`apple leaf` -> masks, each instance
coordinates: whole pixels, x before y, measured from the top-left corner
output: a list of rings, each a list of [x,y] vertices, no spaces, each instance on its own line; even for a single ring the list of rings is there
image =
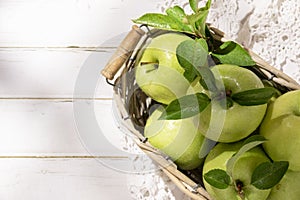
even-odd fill
[[[200,83],[205,89],[210,91],[215,92],[217,91],[217,88],[215,79],[214,75],[210,69],[209,67],[198,67],[197,70],[200,74],[201,80],[200,78]]]
[[[203,7],[197,10],[200,11],[209,10],[211,5],[211,0],[208,0],[204,7]]]
[[[197,35],[203,36],[201,37],[206,38],[206,22],[209,11],[211,4],[211,0],[208,0],[205,6],[197,10],[199,11],[196,12],[201,13],[203,13],[201,17],[200,17],[198,21],[196,21],[196,25],[198,29],[199,34]]]
[[[186,17],[188,21],[188,22],[191,26],[196,35],[202,38],[205,38],[206,34],[205,36],[206,21],[208,14],[208,10],[202,10],[204,11],[200,11],[194,14],[188,15]]]
[[[233,93],[231,97],[234,101],[243,106],[252,106],[264,104],[269,102],[270,99],[274,96],[278,94],[278,92],[275,88],[271,87],[267,87],[263,88],[260,88],[248,90],[240,92],[234,94]]]
[[[290,162],[284,161],[279,161],[277,162],[266,162],[262,163],[258,166],[257,166],[252,175],[251,182],[251,184],[255,186],[257,188],[262,190],[269,189],[273,187],[280,182],[280,181],[288,169],[289,163]]]
[[[192,27],[195,34],[200,37],[202,38],[206,38],[206,21],[211,4],[211,0],[208,0],[205,6],[201,8],[198,8],[198,6],[199,0],[189,0],[190,6],[194,12],[194,14],[188,15],[187,14],[186,18],[188,22]]]
[[[229,175],[224,170],[220,169],[214,169],[204,174],[204,178],[206,182],[210,184],[212,186],[219,189],[225,189],[230,185],[231,179]]]
[[[176,20],[183,22],[183,21],[186,16],[185,12],[184,11],[181,7],[177,6],[173,6],[175,7],[168,8],[166,11],[167,15]]]
[[[230,97],[226,97],[226,109],[228,109],[234,105],[232,104],[234,104],[232,99]]]
[[[192,9],[194,13],[190,15],[186,15],[183,8],[177,6],[171,7],[166,10],[167,15],[158,13],[148,13],[143,15],[137,19],[132,20],[134,23],[147,25],[155,28],[175,31],[184,32],[188,33],[193,34],[201,38],[206,38],[206,21],[209,9],[211,4],[211,0],[208,0],[205,6],[201,8],[198,7],[199,0],[190,0],[189,2]]]
[[[253,135],[245,140],[242,147],[238,150],[236,154],[233,155],[228,161],[226,167],[227,165],[227,171],[230,176],[232,176],[232,172],[235,164],[238,159],[239,159],[241,155],[253,148],[265,142],[266,140],[263,136],[257,135]]]
[[[206,40],[202,38],[196,38],[195,41],[199,43],[205,50],[207,53],[208,55],[209,50],[208,45]]]
[[[209,98],[206,94],[202,93],[197,93],[195,94],[187,95],[182,97],[178,99],[173,100],[166,108],[164,112],[162,114],[159,119],[161,120],[165,119],[170,120],[174,120],[188,118],[196,115],[203,111],[207,106],[210,102]]]
[[[212,53],[212,56],[216,57],[221,63],[226,64],[232,64],[242,66],[252,66],[256,64],[253,60],[249,54],[243,47],[236,43],[232,41],[226,41],[228,42],[224,42],[216,51]]]
[[[247,139],[244,140],[243,145],[243,146],[250,143],[255,142],[262,142],[262,143],[266,141],[266,138],[261,135],[252,135],[252,136],[247,138]]]
[[[178,61],[180,64],[185,70],[184,75],[187,80],[191,82],[195,80],[195,79],[199,73],[196,67],[205,65],[207,61],[208,52],[208,48],[205,40],[203,39],[200,39],[196,40],[188,40],[181,42],[178,46],[176,50],[176,54]]]
[[[187,23],[186,20],[186,15],[184,11],[181,7],[177,6],[173,6],[175,7],[168,8],[166,11],[167,15],[179,24],[181,25],[181,28],[183,31],[192,32],[192,29],[190,25],[186,24]]]
[[[184,75],[184,76],[191,84],[196,78],[198,73],[197,72],[194,68],[186,68],[183,75]]]
[[[147,13],[138,18],[139,19],[134,19],[133,22],[139,24],[143,24],[160,29],[171,30],[179,31],[192,33],[192,32],[189,26],[178,20],[174,20],[173,16],[166,15],[157,13]]]
[[[198,8],[199,0],[189,0],[189,4],[192,10],[196,13],[198,10]]]

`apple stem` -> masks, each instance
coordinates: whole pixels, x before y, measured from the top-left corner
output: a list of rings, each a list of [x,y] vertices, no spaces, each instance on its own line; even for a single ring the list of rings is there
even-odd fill
[[[232,91],[230,90],[226,90],[226,96],[229,97],[232,95]]]
[[[242,198],[240,199],[245,199],[243,188],[244,185],[243,184],[240,180],[236,180],[238,181],[235,181],[235,186],[236,190],[238,193],[238,195]]]

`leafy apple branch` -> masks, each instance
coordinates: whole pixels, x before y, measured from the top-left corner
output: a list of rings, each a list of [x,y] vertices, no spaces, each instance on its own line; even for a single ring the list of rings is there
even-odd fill
[[[211,92],[211,100],[205,93],[187,96],[175,100],[166,108],[166,112],[162,115],[160,119],[181,119],[195,115],[202,111],[209,104],[212,99],[217,99],[220,101],[226,100],[226,108],[230,108],[234,102],[245,106],[258,105],[266,103],[277,93],[271,88],[256,89],[234,94],[224,92],[224,89],[217,87],[216,80],[209,66],[214,65],[216,61],[225,64],[231,64],[241,66],[253,66],[255,63],[247,51],[238,44],[232,41],[225,42],[221,44],[216,44],[211,36],[210,31],[206,23],[206,21],[211,4],[211,0],[208,0],[205,6],[198,8],[199,0],[189,0],[189,4],[193,12],[192,14],[186,14],[183,8],[176,6],[167,9],[166,14],[156,13],[148,13],[132,21],[139,24],[144,24],[155,28],[185,33],[192,36],[194,40],[188,40],[181,43],[176,50],[177,60],[184,69],[184,77],[191,83],[198,79],[203,88]],[[190,101],[192,98],[199,101]],[[183,104],[189,101],[189,104]]]
[[[144,24],[156,28],[175,31],[183,32],[195,35],[198,37],[205,38],[206,34],[205,33],[206,24],[206,20],[211,3],[211,0],[208,0],[205,6],[206,7],[198,8],[199,0],[190,0],[189,2],[192,9],[194,13],[187,15],[182,7],[176,6],[167,9],[166,14],[154,13],[149,13],[145,14],[137,19],[135,19],[132,21],[138,24]]]

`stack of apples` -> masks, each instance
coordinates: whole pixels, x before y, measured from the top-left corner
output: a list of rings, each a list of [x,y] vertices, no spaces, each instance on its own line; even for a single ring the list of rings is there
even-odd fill
[[[166,9],[165,14],[157,13],[146,13],[133,22],[164,30],[162,34],[150,39],[137,55],[135,63],[135,74],[136,82],[141,90],[158,103],[152,110],[144,128],[144,135],[152,145],[172,159],[180,170],[189,170],[198,171],[203,185],[214,200],[232,200],[236,199],[259,200],[280,200],[284,199],[295,200],[300,199],[300,159],[298,154],[300,150],[300,90],[283,90],[268,80],[259,72],[257,64],[243,47],[234,41],[222,42],[214,37],[216,33],[206,22],[212,0],[207,0],[205,7],[198,7],[200,0],[188,0],[192,13],[188,15],[183,8],[176,6]]]
[[[249,102],[255,102],[255,94],[240,96],[243,92],[252,91],[260,92],[262,88],[270,87],[276,91],[272,86],[267,85],[249,68],[226,62],[214,64],[212,57],[208,54],[203,57],[203,66],[209,69],[210,76],[204,76],[204,72],[200,70],[199,75],[189,80],[186,74],[187,70],[180,61],[179,51],[178,47],[186,43],[195,41],[189,35],[177,32],[168,32],[151,39],[148,43],[139,53],[135,68],[136,81],[139,87],[150,97],[160,103],[154,109],[147,121],[144,131],[145,136],[152,145],[171,158],[177,165],[180,170],[200,170],[204,186],[213,199],[231,200],[235,199],[262,200],[268,199],[275,200],[289,199],[296,200],[300,199],[300,158],[298,154],[300,150],[300,89],[272,95],[264,102],[248,104],[241,103],[241,99],[245,98]],[[189,106],[195,101],[200,104],[195,107]],[[176,105],[180,107],[180,113],[174,111]],[[176,118],[172,117],[174,113],[180,116]],[[209,78],[213,77],[213,85]],[[185,100],[191,98],[190,102]]]

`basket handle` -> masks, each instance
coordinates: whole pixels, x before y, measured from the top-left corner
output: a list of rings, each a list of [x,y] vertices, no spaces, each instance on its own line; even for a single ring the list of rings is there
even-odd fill
[[[123,40],[108,62],[105,67],[101,72],[103,76],[110,80],[112,80],[118,71],[127,60],[137,45],[140,39],[145,33],[142,29],[135,25],[133,25],[131,30]]]

